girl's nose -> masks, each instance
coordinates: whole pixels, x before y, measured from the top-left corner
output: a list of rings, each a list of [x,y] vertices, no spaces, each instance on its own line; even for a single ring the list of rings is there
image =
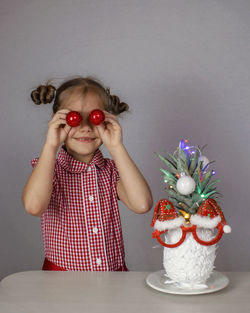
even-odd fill
[[[93,125],[92,124],[89,120],[89,115],[87,114],[81,114],[82,118],[82,120],[79,126],[82,129],[86,128],[91,130],[93,129]]]

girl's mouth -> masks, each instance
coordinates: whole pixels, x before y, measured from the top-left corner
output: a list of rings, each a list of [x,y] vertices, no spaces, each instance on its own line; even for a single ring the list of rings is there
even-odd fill
[[[77,141],[85,143],[90,143],[94,141],[95,139],[96,138],[86,137],[79,137],[81,138],[76,138]]]

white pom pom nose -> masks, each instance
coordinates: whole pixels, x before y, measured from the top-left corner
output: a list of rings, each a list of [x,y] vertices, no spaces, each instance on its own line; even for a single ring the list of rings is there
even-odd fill
[[[223,229],[224,233],[231,233],[231,227],[228,225],[224,225]]]

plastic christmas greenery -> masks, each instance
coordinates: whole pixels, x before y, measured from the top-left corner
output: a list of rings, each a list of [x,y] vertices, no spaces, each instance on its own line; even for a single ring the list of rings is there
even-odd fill
[[[222,196],[216,188],[216,184],[221,180],[212,180],[215,173],[214,170],[207,170],[213,161],[205,165],[202,159],[201,149],[199,147],[186,145],[186,141],[182,140],[174,154],[167,153],[166,158],[160,154],[156,155],[164,162],[168,169],[161,168],[160,170],[163,174],[164,182],[167,186],[166,190],[171,201],[177,210],[183,210],[191,214],[195,214],[203,201],[209,198],[217,199]],[[177,191],[176,184],[179,178],[184,176],[189,176],[193,178],[195,182],[195,191],[188,195],[184,195]]]

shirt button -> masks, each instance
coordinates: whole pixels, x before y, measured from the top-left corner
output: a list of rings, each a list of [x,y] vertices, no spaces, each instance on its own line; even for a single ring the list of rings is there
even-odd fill
[[[98,232],[98,228],[96,227],[93,228],[93,233],[97,234]]]
[[[101,264],[102,263],[100,258],[98,258],[97,257],[96,262],[99,267]]]
[[[91,194],[89,197],[89,201],[92,202],[93,202],[94,198]]]
[[[91,172],[91,167],[89,167],[91,166],[87,167],[87,171],[88,173]]]

